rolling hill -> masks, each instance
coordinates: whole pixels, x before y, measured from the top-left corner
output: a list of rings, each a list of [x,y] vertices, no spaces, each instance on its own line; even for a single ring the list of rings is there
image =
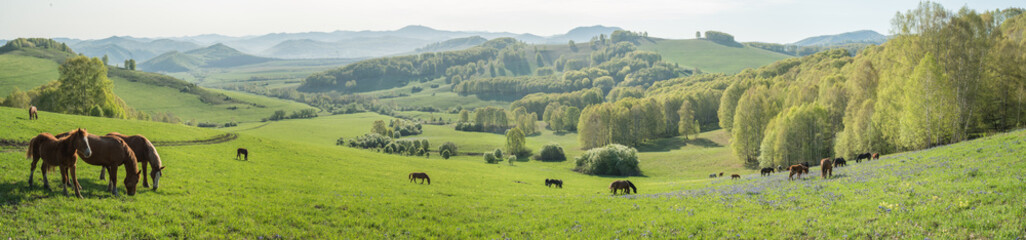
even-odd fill
[[[702,72],[725,73],[735,73],[747,68],[753,68],[767,65],[779,60],[792,57],[788,55],[748,46],[738,47],[729,47],[704,39],[683,39],[677,40],[661,39],[651,43],[640,44],[639,49],[657,52],[667,61],[691,68],[699,68]]]
[[[274,60],[273,59],[254,56],[246,54],[227,46],[223,44],[215,44],[207,47],[184,52],[173,51],[160,55],[138,65],[140,69],[153,72],[182,72],[194,70],[201,68],[227,68],[260,63]]]
[[[484,38],[479,36],[473,36],[469,37],[450,39],[445,41],[429,44],[421,48],[417,48],[414,52],[420,53],[427,52],[435,52],[452,51],[461,50],[476,46],[482,44],[488,40]]]
[[[272,56],[280,58],[293,59],[336,58],[354,58],[371,57],[396,54],[410,51],[417,48],[425,45],[429,41],[420,39],[389,36],[376,37],[356,38],[330,42],[325,42],[307,39],[289,40],[283,41],[272,47],[261,52],[260,55],[265,56]]]
[[[871,30],[862,30],[860,31],[848,32],[839,34],[810,37],[793,43],[793,45],[802,46],[834,46],[855,43],[881,44],[886,41],[888,37]]]
[[[114,36],[104,39],[79,41],[68,44],[75,50],[87,56],[96,57],[100,57],[107,55],[110,60],[109,64],[120,63],[128,59],[134,59],[138,62],[143,62],[161,54],[171,51],[186,51],[201,47],[195,43],[168,39],[144,39]]]

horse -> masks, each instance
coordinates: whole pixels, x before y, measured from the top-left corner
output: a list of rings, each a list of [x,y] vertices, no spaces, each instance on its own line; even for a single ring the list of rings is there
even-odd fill
[[[416,179],[420,179],[422,181],[419,183],[423,184],[426,179],[428,185],[430,185],[430,180],[429,176],[426,173],[420,172],[409,173],[409,178],[410,182],[414,182]]]
[[[92,156],[93,152],[86,138],[88,131],[81,129],[77,129],[68,136],[61,138],[57,138],[49,133],[42,133],[31,139],[26,154],[26,158],[32,160],[30,174],[29,185],[33,186],[33,177],[35,169],[39,159],[43,159],[41,171],[43,175],[44,183],[44,187],[49,190],[50,189],[47,177],[47,172],[52,171],[55,167],[59,166],[61,171],[62,179],[62,185],[65,196],[69,194],[67,190],[68,185],[72,185],[77,197],[82,198],[80,191],[81,187],[77,179],[76,167],[77,159],[76,155],[79,153],[84,156]]]
[[[879,158],[879,153],[873,153],[871,157],[871,159],[876,160],[880,159]]]
[[[835,159],[834,159],[833,163],[833,167],[839,167],[846,166],[846,162],[847,162],[843,157],[839,157]]]
[[[545,180],[545,184],[547,187],[551,187],[554,185],[559,188],[562,188],[563,181],[558,179],[547,179]]]
[[[808,173],[808,167],[806,167],[800,164],[795,164],[797,165],[792,165],[787,169],[790,171],[788,179],[793,180],[794,175],[797,175],[797,178],[801,179],[801,174],[806,173]]]
[[[708,176],[711,178],[716,178],[717,176],[717,174],[715,173],[711,174]]]
[[[784,170],[784,167],[782,165],[778,165],[776,171],[781,172],[785,171]]]
[[[124,140],[135,154],[136,158],[141,165],[141,172],[143,187],[150,187],[147,180],[147,163],[152,169],[148,176],[153,180],[152,190],[157,190],[161,176],[162,178],[162,171],[165,167],[162,163],[160,156],[151,142],[144,135],[137,135],[127,136],[113,131],[105,136],[118,137]],[[104,175],[104,171],[101,171],[100,179],[102,180]]]
[[[29,111],[29,120],[39,119],[38,118],[37,108],[34,106],[30,106]]]
[[[239,148],[237,149],[237,153],[236,160],[237,160],[241,157],[239,156],[244,156],[244,158],[247,162],[248,160],[248,150],[245,148]]]
[[[821,177],[825,179],[831,177],[832,177],[832,168],[833,164],[831,159],[829,158],[823,158],[825,159],[821,159]]]
[[[771,167],[761,168],[761,175],[766,176],[770,175],[775,172],[774,168]]]
[[[872,155],[873,154],[866,152],[868,153],[865,153],[857,155],[855,159],[856,163],[860,163],[862,159],[868,160],[867,161],[871,159]]]
[[[116,172],[120,165],[125,165],[125,177],[124,182],[127,194],[131,196],[135,195],[140,173],[138,163],[138,158],[133,150],[124,139],[109,134],[105,136],[100,136],[87,134],[86,138],[92,147],[94,148],[93,155],[88,157],[80,156],[83,161],[89,164],[94,165],[101,166],[110,176],[108,183],[108,189],[114,196],[118,196],[117,185],[117,176]]]
[[[722,177],[724,174],[724,172],[720,172],[719,175],[719,177]]]
[[[732,180],[735,179],[739,179],[742,177],[738,174],[732,174],[731,176]]]
[[[612,182],[609,187],[609,188],[612,192],[613,195],[616,195],[618,190],[622,190],[623,194],[630,194],[630,190],[633,190],[636,195],[637,191],[637,190],[634,184],[628,180],[619,180]]]

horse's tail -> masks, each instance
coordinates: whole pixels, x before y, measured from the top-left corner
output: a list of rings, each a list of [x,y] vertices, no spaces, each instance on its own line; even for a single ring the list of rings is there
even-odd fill
[[[636,195],[637,192],[637,189],[633,183],[628,180],[625,180],[625,181],[633,191]]]
[[[31,160],[35,153],[34,152],[34,151],[36,148],[37,141],[38,137],[35,137],[30,140],[28,148],[26,152],[26,158],[27,160]]]

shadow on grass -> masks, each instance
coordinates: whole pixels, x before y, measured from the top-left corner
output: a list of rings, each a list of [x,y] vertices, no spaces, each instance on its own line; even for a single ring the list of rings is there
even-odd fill
[[[42,177],[37,175],[34,180],[34,185],[30,187],[26,179],[21,181],[0,183],[0,206],[5,205],[11,205],[15,206],[24,203],[46,198],[61,197],[75,198],[74,190],[70,185],[68,188],[68,196],[64,196],[63,189],[60,184],[60,174],[48,174],[51,175],[56,175],[56,179],[52,176],[48,176],[51,190],[46,190],[44,187]],[[78,181],[82,188],[80,191],[84,198],[100,199],[113,197],[107,190],[107,180],[88,179],[79,178]],[[120,195],[128,195],[125,191],[125,187],[120,181],[118,187]],[[137,190],[141,190],[141,184],[137,186]]]
[[[677,137],[670,138],[659,139],[649,142],[637,147],[638,151],[643,152],[666,152],[674,150],[678,150],[685,146],[690,145],[706,148],[712,148],[723,147],[722,145],[705,138],[698,138],[687,140]]]

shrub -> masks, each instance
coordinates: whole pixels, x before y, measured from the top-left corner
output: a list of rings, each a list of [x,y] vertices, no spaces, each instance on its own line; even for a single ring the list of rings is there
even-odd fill
[[[366,149],[369,148],[375,148],[384,147],[393,141],[392,139],[386,136],[380,134],[374,133],[370,133],[363,136],[359,136],[355,139],[349,141],[351,147],[358,147]]]
[[[446,142],[439,147],[439,152],[449,151],[449,156],[454,156],[458,155],[458,149],[456,145],[454,143],[450,142]]]
[[[639,163],[636,149],[617,144],[611,144],[600,148],[596,148],[588,151],[576,158],[576,166],[575,171],[587,174],[630,176],[640,175]]]
[[[489,152],[483,154],[484,158],[485,161],[490,164],[494,164],[499,162],[503,159],[501,158],[496,158],[496,157],[493,153]]]
[[[500,149],[495,149],[493,153],[496,158],[500,160],[504,159],[502,150]]]
[[[450,155],[450,152],[447,150],[443,150],[441,153],[442,158],[445,159],[449,159]]]
[[[543,147],[540,153],[536,158],[536,160],[545,161],[565,161],[566,157],[563,149],[560,145],[552,143],[554,144],[548,144]]]

